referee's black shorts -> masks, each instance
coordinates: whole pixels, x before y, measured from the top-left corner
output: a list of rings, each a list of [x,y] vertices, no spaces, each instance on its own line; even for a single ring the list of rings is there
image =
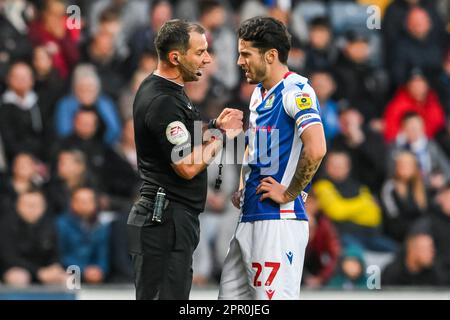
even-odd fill
[[[135,274],[136,299],[140,300],[157,299],[167,299],[188,300],[192,281],[192,255],[199,242],[199,225],[198,212],[194,212],[184,205],[172,201],[164,211],[161,224],[152,224],[151,220],[153,208],[153,202],[145,198],[141,198],[134,205],[130,212],[127,225],[129,250],[131,255]]]

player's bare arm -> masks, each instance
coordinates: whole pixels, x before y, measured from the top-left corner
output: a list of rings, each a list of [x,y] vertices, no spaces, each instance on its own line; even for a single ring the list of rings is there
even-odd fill
[[[326,143],[322,125],[312,125],[304,131],[301,137],[304,146],[297,164],[296,170],[292,179],[288,187],[287,188],[279,183],[271,177],[267,177],[261,180],[261,182],[257,188],[257,194],[263,193],[260,200],[262,201],[267,198],[269,198],[276,202],[281,204],[290,202],[296,199],[311,180],[319,167],[322,160],[326,152]]]
[[[244,182],[243,167],[241,167],[239,183],[239,187],[238,191],[234,192],[231,199],[233,205],[238,209],[240,209],[240,200],[243,190],[244,186]],[[248,146],[247,146],[244,153],[244,159],[248,160]]]

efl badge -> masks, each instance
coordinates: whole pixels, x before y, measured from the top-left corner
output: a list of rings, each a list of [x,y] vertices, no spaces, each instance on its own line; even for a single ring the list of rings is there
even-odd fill
[[[306,93],[299,93],[301,94],[297,94],[295,98],[296,104],[299,109],[302,110],[308,109],[312,107],[312,101],[310,95]]]
[[[183,123],[179,121],[174,121],[169,124],[166,129],[166,136],[169,142],[175,145],[179,145],[184,143],[188,141],[189,137],[189,133]]]
[[[273,93],[266,101],[265,105],[264,106],[265,109],[268,109],[272,107],[274,102],[275,96]]]

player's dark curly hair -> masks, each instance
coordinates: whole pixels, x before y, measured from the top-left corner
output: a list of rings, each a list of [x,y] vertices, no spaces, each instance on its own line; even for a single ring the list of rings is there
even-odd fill
[[[184,54],[189,48],[189,32],[196,32],[201,34],[205,34],[205,29],[201,25],[177,19],[166,21],[160,29],[156,37],[154,42],[156,50],[158,54],[159,59],[164,61],[168,61],[168,53],[173,50],[179,50]]]
[[[276,19],[269,17],[260,17],[251,18],[243,22],[238,29],[238,37],[243,40],[252,42],[252,46],[259,49],[261,53],[265,53],[267,50],[276,49],[278,52],[280,62],[287,64],[288,54],[291,47],[291,37],[283,23]]]

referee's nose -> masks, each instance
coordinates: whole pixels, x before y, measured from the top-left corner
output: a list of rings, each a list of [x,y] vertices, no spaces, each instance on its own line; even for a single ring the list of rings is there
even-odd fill
[[[203,64],[208,64],[212,62],[212,59],[208,51],[205,51],[204,59],[203,60]]]

